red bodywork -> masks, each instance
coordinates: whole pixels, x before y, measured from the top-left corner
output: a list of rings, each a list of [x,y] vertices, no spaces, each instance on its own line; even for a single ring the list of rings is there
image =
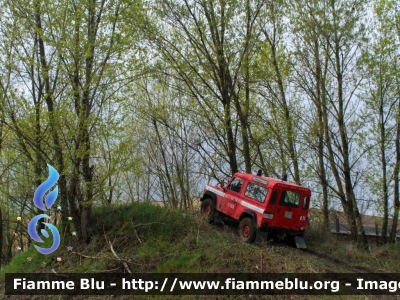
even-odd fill
[[[308,220],[311,193],[310,189],[282,180],[250,174],[240,173],[235,173],[226,185],[222,187],[218,185],[215,186],[207,185],[204,190],[204,194],[200,201],[203,201],[208,198],[212,199],[215,208],[217,212],[239,221],[245,217],[251,217],[257,230],[261,230],[276,235],[290,235],[294,236],[301,235],[305,232]]]

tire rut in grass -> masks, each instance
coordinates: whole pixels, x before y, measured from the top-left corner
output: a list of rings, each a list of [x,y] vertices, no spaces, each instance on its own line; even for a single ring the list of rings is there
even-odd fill
[[[376,271],[365,267],[359,266],[351,266],[344,262],[339,260],[340,259],[330,257],[330,256],[320,253],[318,253],[312,250],[308,249],[299,249],[299,251],[301,251],[317,257],[324,260],[339,266],[353,273],[376,273]]]

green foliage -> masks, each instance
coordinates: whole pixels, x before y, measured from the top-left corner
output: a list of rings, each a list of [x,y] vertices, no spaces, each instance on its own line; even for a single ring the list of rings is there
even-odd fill
[[[320,229],[316,223],[309,227],[305,238],[310,252],[298,250],[285,243],[269,242],[262,245],[242,243],[236,234],[237,224],[210,225],[196,213],[185,213],[149,203],[134,203],[129,205],[100,206],[94,210],[93,237],[89,244],[83,245],[76,240],[71,240],[70,245],[74,247],[72,252],[68,252],[64,242],[53,255],[42,255],[32,247],[16,256],[10,264],[0,272],[2,281],[6,272],[49,272],[53,269],[60,273],[67,272],[77,273],[111,270],[115,272],[126,272],[120,259],[124,261],[133,273],[149,272],[206,273],[242,273],[263,272],[267,273],[282,272],[286,273],[333,272],[375,272],[379,270],[385,272],[399,272],[397,260],[398,245],[386,246],[369,253],[345,246],[350,242],[328,234]],[[112,253],[110,245],[106,241],[110,241],[117,257]],[[61,262],[55,261],[58,256],[63,257]],[[28,261],[29,256],[32,260]]]
[[[12,247],[16,214],[24,217],[19,229],[26,239],[26,222],[35,213],[31,202],[35,188],[47,178],[46,162],[55,166],[66,181],[60,186],[63,218],[74,214],[75,229],[82,218],[78,207],[150,200],[161,201],[170,207],[190,209],[209,178],[220,179],[237,170],[254,172],[261,167],[268,176],[278,177],[287,172],[290,180],[312,187],[316,206],[342,207],[337,198],[345,199],[339,188],[348,173],[353,181],[348,187],[355,195],[359,207],[366,206],[361,200],[376,201],[376,205],[367,212],[381,214],[387,211],[382,205],[383,164],[378,146],[383,145],[388,173],[387,184],[392,197],[396,163],[394,158],[395,126],[398,122],[399,77],[397,52],[399,48],[399,17],[396,1],[260,1],[132,1],[6,1],[0,4],[0,202],[4,216],[3,257]],[[159,244],[170,243],[176,227],[152,226],[138,227],[139,234],[153,236],[158,229],[165,237]],[[194,262],[199,253],[194,250],[183,255],[194,268],[202,268]],[[386,132],[380,135],[379,108],[386,125]],[[126,218],[123,228],[134,225]],[[319,120],[324,107],[326,120]],[[343,170],[346,159],[351,170]],[[339,106],[339,92],[345,101]]]

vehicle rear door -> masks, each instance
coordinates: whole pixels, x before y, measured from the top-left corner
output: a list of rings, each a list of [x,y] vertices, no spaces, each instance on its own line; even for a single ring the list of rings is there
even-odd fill
[[[276,227],[289,229],[296,230],[300,230],[299,217],[299,213],[300,205],[302,197],[301,193],[287,190],[281,190],[276,204],[275,206],[275,210],[273,218],[272,226]]]

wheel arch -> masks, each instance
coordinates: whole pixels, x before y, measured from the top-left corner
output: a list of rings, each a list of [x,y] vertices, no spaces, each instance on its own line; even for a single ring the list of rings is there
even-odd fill
[[[201,203],[202,202],[206,199],[209,198],[211,199],[214,206],[216,205],[216,194],[214,192],[208,191],[201,197],[203,198],[200,198]]]
[[[251,210],[246,209],[246,210],[243,211],[239,219],[239,222],[243,219],[247,217],[248,217],[252,218],[253,224],[255,229],[256,228],[257,230],[257,216],[255,212]]]

